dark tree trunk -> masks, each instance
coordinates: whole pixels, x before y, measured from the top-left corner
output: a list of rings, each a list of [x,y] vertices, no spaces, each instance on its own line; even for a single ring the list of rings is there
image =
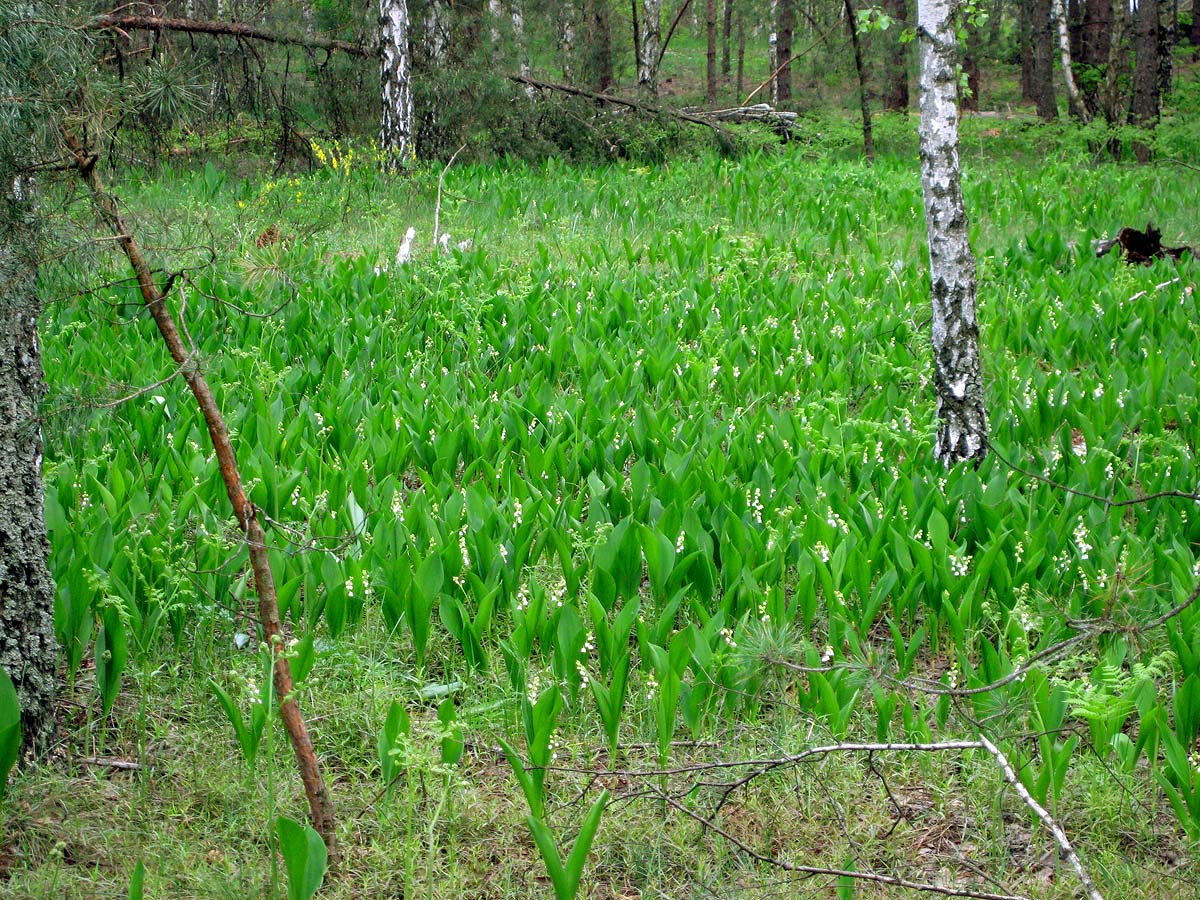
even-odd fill
[[[724,78],[729,78],[731,71],[731,41],[734,6],[735,0],[725,0],[723,11],[721,73]]]
[[[961,63],[963,71],[966,77],[966,91],[960,91],[960,108],[964,111],[979,111],[979,96],[981,75],[979,62],[980,46],[980,38],[978,29],[969,22],[966,26],[966,35]]]
[[[886,60],[885,83],[882,100],[884,109],[891,111],[907,111],[909,104],[908,44],[900,41],[901,31],[907,26],[908,13],[906,0],[885,0],[883,8],[885,12],[895,23],[886,33],[885,38],[888,42]]]
[[[707,0],[706,9],[706,33],[707,43],[706,66],[706,102],[713,105],[716,101],[717,89],[717,15],[716,0]]]
[[[794,0],[778,0],[778,17],[776,25],[776,66],[780,68],[775,80],[775,98],[778,104],[786,104],[790,102],[792,95],[791,64],[793,29],[794,31]]]
[[[1154,129],[1159,116],[1158,5],[1156,0],[1140,0],[1137,13],[1135,48],[1136,59],[1130,120],[1133,124],[1149,129]],[[1144,163],[1149,161],[1151,154],[1150,147],[1141,141],[1134,142],[1134,153],[1139,162]]]
[[[874,150],[871,113],[868,90],[857,24],[856,12],[851,0],[843,0],[844,8],[849,36],[851,42],[858,82],[864,146],[864,154],[869,162],[874,162]]]
[[[590,0],[588,12],[587,55],[589,81],[598,92],[607,92],[614,82],[611,29],[608,5],[608,0]]]
[[[1160,98],[1167,96],[1172,90],[1173,62],[1174,49],[1177,39],[1177,17],[1173,0],[1158,0],[1158,89]]]
[[[1031,80],[1032,98],[1036,104],[1038,114],[1043,120],[1050,121],[1057,118],[1057,106],[1054,87],[1054,65],[1056,41],[1051,18],[1051,0],[1024,0],[1029,6],[1031,20]]]
[[[1101,90],[1110,52],[1114,20],[1112,0],[1086,0],[1084,8],[1084,19],[1080,32],[1080,50],[1078,60],[1084,68],[1081,89],[1085,105],[1093,115],[1101,110]]]
[[[49,550],[43,516],[42,443],[37,413],[44,386],[37,332],[40,305],[36,290],[36,256],[31,229],[22,226],[26,204],[0,193],[0,203],[9,208],[0,214],[5,221],[0,230],[0,664],[10,675],[20,700],[24,749],[38,754],[47,748],[53,729],[53,707],[57,654],[53,623],[54,590],[47,564]]]
[[[1021,51],[1021,92],[1022,100],[1031,102],[1035,102],[1034,71],[1032,0],[1020,0],[1018,5],[1019,13],[1019,27]]]
[[[1191,43],[1193,47],[1193,60],[1200,59],[1200,4],[1193,0],[1191,34]]]

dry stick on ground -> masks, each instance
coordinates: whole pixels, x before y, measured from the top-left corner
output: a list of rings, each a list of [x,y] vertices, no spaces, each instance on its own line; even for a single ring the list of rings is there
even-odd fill
[[[978,900],[1028,900],[1021,895],[1003,894],[946,887],[930,883],[910,881],[899,877],[880,874],[790,863],[764,854],[759,853],[711,820],[707,819],[685,806],[656,787],[651,787],[652,792],[671,807],[698,822],[706,829],[719,835],[754,860],[792,872],[808,875],[822,875],[840,878],[848,878],[952,897],[974,898]]]
[[[657,73],[661,71],[661,64],[676,29],[684,14],[690,5],[691,0],[684,0],[679,9],[671,24],[659,50],[655,63],[654,71]]]
[[[990,754],[1000,770],[1005,781],[1052,835],[1061,852],[1075,871],[1089,900],[1103,900],[1064,831],[1046,809],[1038,803],[1020,781],[1005,754],[985,735],[981,733],[977,740],[924,743],[846,743],[810,748],[797,754],[779,759],[748,763],[758,768],[729,786],[731,790],[769,771],[796,764],[807,758],[838,752],[882,752],[886,751],[923,752],[980,749]],[[758,853],[723,830],[719,826],[689,809],[661,790],[654,789],[658,796],[667,803],[724,837],[756,860],[791,871],[850,877],[951,896],[1014,900],[1014,896],[943,887],[908,881],[892,876],[796,865]],[[656,773],[647,773],[650,778]]]
[[[330,869],[336,869],[340,859],[332,799],[324,782],[307,728],[294,697],[294,684],[287,656],[275,585],[268,560],[264,532],[257,516],[257,511],[244,492],[227,425],[195,358],[187,351],[173,317],[141,251],[123,219],[115,198],[105,190],[96,170],[97,158],[86,150],[78,138],[70,134],[66,138],[80,177],[91,191],[94,209],[105,226],[120,236],[119,243],[136,274],[144,302],[172,356],[201,408],[215,451],[223,481],[248,549],[258,600],[258,618],[272,652],[274,685],[280,704],[280,713],[296,756],[309,805],[311,821],[327,846]]]
[[[750,100],[762,90],[771,84],[780,72],[787,66],[806,55],[814,49],[824,43],[832,30],[837,26],[837,22],[835,25],[825,31],[811,44],[803,50],[792,55],[782,63],[771,73],[769,77],[748,94],[741,105],[745,106],[749,105]]]

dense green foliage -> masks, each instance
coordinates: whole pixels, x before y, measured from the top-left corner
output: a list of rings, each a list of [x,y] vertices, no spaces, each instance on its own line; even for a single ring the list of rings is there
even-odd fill
[[[340,751],[384,787],[415,752],[398,698],[415,709],[461,680],[460,707],[496,700],[480,718],[442,702],[439,762],[448,797],[463,752],[459,727],[505,738],[511,761],[551,762],[555,727],[613,763],[640,740],[665,764],[679,738],[728,740],[739,728],[799,717],[813,742],[845,738],[919,740],[972,733],[971,718],[987,721],[1041,801],[1054,803],[1077,771],[1134,785],[1178,818],[1165,832],[1200,833],[1200,776],[1187,758],[1200,721],[1200,610],[1188,609],[1155,631],[1135,631],[1188,596],[1196,580],[1194,503],[1170,499],[1116,509],[1014,471],[994,455],[978,470],[934,466],[922,204],[914,161],[892,156],[875,167],[820,158],[799,147],[766,156],[677,160],[659,167],[461,166],[447,173],[441,225],[475,247],[398,266],[388,262],[405,227],[429,222],[431,172],[400,185],[345,163],[288,181],[227,183],[216,171],[144,183],[126,198],[147,224],[164,208],[162,242],[185,244],[211,226],[235,258],[177,283],[175,300],[231,424],[252,498],[270,520],[274,568],[296,637],[306,705],[320,711],[353,644],[387,663],[393,683],[363,709],[368,726]],[[1088,252],[1089,240],[1152,214],[1169,238],[1194,238],[1187,171],[1082,166],[1071,149],[1030,169],[992,160],[984,133],[965,140],[966,188],[981,264],[981,318],[994,444],[1004,457],[1064,486],[1122,500],[1197,484],[1196,263],[1135,270]],[[107,715],[134,673],[147,693],[151,670],[181,655],[192,658],[197,702],[216,708],[207,675],[221,670],[222,702],[252,767],[260,740],[235,707],[255,701],[262,663],[243,643],[248,572],[202,423],[180,383],[171,381],[100,415],[47,417],[47,514],[59,593],[55,619],[77,698]],[[90,404],[171,375],[131,284],[55,304],[44,327],[52,410]],[[539,848],[553,860],[547,797],[563,777],[537,769],[518,776]],[[984,686],[1089,625],[1096,633],[1017,680],[956,700],[919,689]],[[1108,841],[1110,823],[1089,820],[1083,847]],[[555,890],[575,889],[560,861]],[[819,670],[789,676],[780,661]],[[318,750],[337,724],[317,725]],[[1096,775],[1082,749],[1111,770]]]

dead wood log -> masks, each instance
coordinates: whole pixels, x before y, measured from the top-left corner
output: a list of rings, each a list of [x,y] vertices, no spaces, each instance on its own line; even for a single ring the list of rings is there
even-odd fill
[[[1112,251],[1116,247],[1120,247],[1126,263],[1132,265],[1148,265],[1158,259],[1169,258],[1179,260],[1186,254],[1196,257],[1198,252],[1190,246],[1167,247],[1161,243],[1161,231],[1148,222],[1145,232],[1125,226],[1113,238],[1094,241],[1093,248],[1096,256],[1101,257]]]
[[[798,135],[798,114],[790,111],[775,110],[769,104],[762,103],[751,106],[745,106],[700,113],[720,122],[739,124],[758,124],[770,127],[786,140],[794,138]]]
[[[120,32],[135,30],[154,31],[172,31],[193,34],[203,34],[223,36],[317,49],[342,52],[352,56],[367,58],[374,56],[374,49],[343,41],[314,37],[299,37],[274,33],[242,23],[155,16],[131,15],[104,15],[91,20],[84,26],[90,30],[102,30]]]

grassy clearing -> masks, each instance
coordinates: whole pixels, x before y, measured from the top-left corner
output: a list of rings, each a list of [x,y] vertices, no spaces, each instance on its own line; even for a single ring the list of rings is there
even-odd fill
[[[275,566],[297,638],[312,640],[314,664],[301,694],[342,818],[348,865],[327,896],[547,897],[550,889],[524,819],[528,811],[497,738],[526,747],[520,710],[542,687],[563,694],[545,820],[568,843],[601,786],[614,792],[583,881],[587,897],[834,896],[830,879],[785,879],[643,792],[661,779],[561,771],[657,768],[781,755],[839,738],[907,740],[969,736],[980,718],[1055,810],[1109,896],[1152,898],[1189,891],[1198,876],[1185,828],[1163,793],[1195,785],[1172,767],[1167,745],[1195,741],[1181,686],[1199,679],[1195,612],[1145,635],[1104,634],[1006,688],[951,704],[898,685],[897,679],[973,686],[995,680],[1087,619],[1123,625],[1148,621],[1191,591],[1197,523],[1177,502],[1110,512],[989,461],[978,471],[942,472],[933,465],[922,216],[910,122],[889,118],[880,130],[894,152],[873,169],[846,159],[854,128],[831,118],[821,142],[734,161],[711,156],[652,166],[458,166],[447,173],[441,224],[475,249],[390,266],[398,239],[411,224],[429,247],[437,172],[392,182],[359,165],[291,179],[223,179],[213,170],[134,180],[122,195],[168,268],[220,258],[185,286],[188,325],[237,437],[254,500],[275,523]],[[15,779],[5,813],[3,897],[121,897],[135,860],[147,861],[147,897],[270,896],[270,817],[304,812],[280,730],[249,771],[208,682],[214,678],[250,710],[257,673],[244,567],[196,414],[177,383],[102,415],[89,408],[170,373],[128,286],[58,301],[46,319],[48,507],[68,677],[63,740],[49,764]],[[999,451],[1069,486],[1121,497],[1196,484],[1195,263],[1135,270],[1089,255],[1089,240],[1152,215],[1167,237],[1195,240],[1193,177],[1183,167],[1088,167],[1056,131],[978,124],[964,138],[992,422]],[[894,872],[1052,898],[1076,896],[1073,877],[980,753],[832,757],[760,778],[720,808],[720,825],[748,845],[793,862]],[[394,699],[413,716],[401,782],[385,797],[375,738]],[[437,713],[421,689],[460,680],[454,718],[467,744],[461,763],[444,764]],[[626,653],[630,672],[613,761],[592,684],[609,685]],[[726,775],[679,773],[668,780],[682,802],[709,816]],[[125,672],[92,662],[100,632],[130,650]],[[832,670],[790,678],[776,660]],[[86,762],[96,757],[137,761],[132,773]],[[859,887],[862,897],[906,896],[895,888]],[[52,270],[47,285],[65,296],[66,272]],[[1035,164],[1014,164],[1006,151],[1017,144]],[[638,609],[621,638],[621,611]]]

